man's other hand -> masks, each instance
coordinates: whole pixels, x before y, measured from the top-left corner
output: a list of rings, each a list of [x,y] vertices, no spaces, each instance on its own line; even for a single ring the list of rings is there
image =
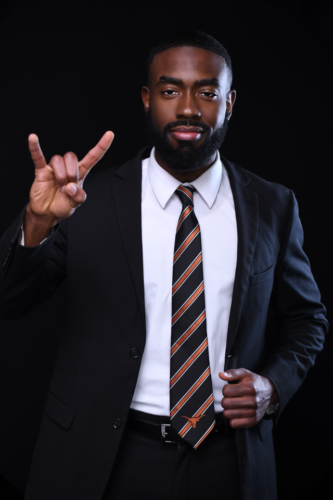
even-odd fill
[[[254,373],[244,368],[232,369],[219,373],[220,378],[230,383],[223,387],[223,398],[221,404],[224,409],[223,415],[230,420],[230,426],[235,429],[255,426],[263,417],[269,405],[278,402],[278,396],[275,388],[271,381],[267,378]]]

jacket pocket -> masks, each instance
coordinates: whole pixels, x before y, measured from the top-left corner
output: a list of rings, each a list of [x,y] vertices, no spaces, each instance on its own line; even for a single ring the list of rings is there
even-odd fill
[[[53,420],[59,425],[65,429],[69,429],[71,425],[75,415],[75,411],[67,405],[54,396],[51,392],[48,392],[44,408],[45,413]]]
[[[267,281],[273,279],[274,275],[275,268],[272,264],[272,266],[263,272],[262,273],[251,276],[250,277],[249,286],[251,286],[258,285]]]

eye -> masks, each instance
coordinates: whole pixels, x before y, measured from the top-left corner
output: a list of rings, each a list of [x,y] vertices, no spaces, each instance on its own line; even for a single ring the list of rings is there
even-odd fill
[[[208,92],[208,91],[206,92],[202,92],[202,95],[206,96],[204,97],[208,97],[212,98],[217,97],[217,94],[213,92]]]
[[[162,91],[162,95],[175,95],[177,92],[175,90],[170,89]]]

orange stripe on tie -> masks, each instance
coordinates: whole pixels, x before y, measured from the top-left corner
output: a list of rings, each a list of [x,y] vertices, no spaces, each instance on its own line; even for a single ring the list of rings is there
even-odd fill
[[[191,265],[183,275],[175,284],[172,289],[172,294],[174,294],[177,290],[183,283],[191,273],[197,266],[200,262],[202,259],[202,255],[200,252],[200,254]]]
[[[207,346],[208,344],[208,339],[206,339],[199,349],[193,353],[193,354],[178,372],[174,376],[171,380],[170,383],[170,388],[173,386],[182,375],[194,362],[197,358]]]
[[[216,423],[215,421],[212,425],[207,431],[196,445],[194,448],[194,449],[198,449],[197,448],[209,434],[212,431],[216,424]]]
[[[178,189],[179,190],[183,192],[191,199],[191,200],[193,204],[193,197],[192,192],[187,189],[187,188],[183,186],[179,186]]]
[[[201,384],[206,380],[210,373],[210,368],[208,367],[197,382],[196,383],[191,389],[181,400],[171,412],[170,414],[170,418],[172,418],[175,414],[186,402],[192,395]]]
[[[172,319],[172,325],[176,322],[181,315],[186,311],[198,296],[203,290],[204,288],[204,283],[202,283],[196,291],[185,303],[181,308],[175,315]]]
[[[191,242],[200,231],[200,229],[199,224],[194,231],[190,234],[178,250],[174,256],[174,262],[177,260],[180,255]]]
[[[200,416],[207,408],[212,402],[213,400],[213,395],[211,395],[209,399],[206,402],[197,412],[194,416],[196,418]],[[189,422],[179,434],[182,437],[187,431],[191,426],[192,424]]]
[[[184,212],[183,213],[178,223],[176,231],[178,231],[179,228],[183,221],[187,216],[193,209],[193,206],[188,206]]]
[[[191,334],[195,329],[199,327],[201,323],[205,320],[206,316],[206,311],[204,311],[200,316],[190,328],[190,329],[186,331],[172,348],[171,351],[171,355],[174,354],[183,343]]]

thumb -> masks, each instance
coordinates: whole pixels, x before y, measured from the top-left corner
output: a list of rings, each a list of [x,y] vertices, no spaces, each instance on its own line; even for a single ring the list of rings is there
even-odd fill
[[[248,371],[243,368],[239,368],[241,369],[231,369],[224,372],[219,372],[219,376],[222,380],[235,383],[236,382],[241,380],[246,377]]]
[[[76,184],[74,183],[69,183],[65,186],[63,186],[62,191],[66,193],[69,197],[70,198],[69,203],[72,208],[76,208],[86,200],[86,194],[84,190]]]

